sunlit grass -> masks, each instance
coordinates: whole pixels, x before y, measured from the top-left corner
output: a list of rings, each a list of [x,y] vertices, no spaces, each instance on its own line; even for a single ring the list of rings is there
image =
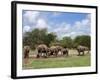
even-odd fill
[[[27,63],[23,63],[23,69],[34,69],[49,68],[55,68],[70,67],[79,67],[90,66],[91,65],[90,62],[91,64],[90,60],[91,62],[90,55],[88,54],[84,56],[74,56],[64,57],[50,58],[36,58],[38,59],[31,58],[27,60]]]

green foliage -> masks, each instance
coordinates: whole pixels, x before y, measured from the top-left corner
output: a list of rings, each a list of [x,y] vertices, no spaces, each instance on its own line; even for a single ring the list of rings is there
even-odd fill
[[[62,38],[62,40],[60,40],[58,39],[56,34],[52,32],[53,33],[49,33],[48,34],[47,29],[35,29],[30,32],[28,32],[24,33],[23,38],[23,46],[28,45],[29,45],[31,49],[35,49],[37,45],[42,44],[46,44],[49,48],[49,46],[60,45],[63,47],[71,48],[75,48],[79,45],[82,45],[87,47],[90,48],[91,44],[91,40],[90,36],[84,35],[78,36],[77,35],[75,39],[71,39],[71,37],[67,37],[67,36]]]
[[[24,62],[23,67],[23,69],[35,69],[48,68],[55,68],[68,67],[79,67],[90,66],[91,62],[90,57],[90,55],[86,55],[88,56],[73,56],[69,57],[65,58],[67,57],[60,58],[62,57],[58,58],[52,58],[42,59],[44,58],[40,59],[36,59],[30,58],[29,60],[29,64],[26,65]],[[30,63],[31,61],[31,65]]]
[[[90,36],[84,35],[80,36],[77,36],[74,40],[74,44],[81,45],[85,46],[90,48],[91,44],[91,40]]]
[[[53,33],[48,33],[45,38],[44,41],[44,45],[45,43],[48,47],[49,46],[51,42],[55,41],[56,37],[57,36]]]
[[[45,29],[40,29],[42,30],[36,29],[35,29],[30,32],[26,32],[23,37],[23,45],[26,46],[24,45],[28,45],[32,48],[30,49],[35,49],[35,47],[39,44],[46,44],[48,47],[51,42],[52,40],[53,42],[56,38],[56,35],[52,33],[47,33],[47,30]]]
[[[73,44],[73,40],[69,37],[63,37],[62,41],[61,39],[61,44],[63,47],[72,48]]]

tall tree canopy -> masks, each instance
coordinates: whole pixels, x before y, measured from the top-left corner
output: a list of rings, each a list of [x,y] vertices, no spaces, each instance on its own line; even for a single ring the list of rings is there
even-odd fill
[[[56,38],[56,35],[53,33],[47,33],[47,29],[35,29],[30,32],[26,32],[23,37],[23,43],[25,45],[23,46],[28,45],[32,48],[35,49],[35,45],[36,46],[39,44],[46,44],[48,47],[51,42],[52,40],[53,42]]]

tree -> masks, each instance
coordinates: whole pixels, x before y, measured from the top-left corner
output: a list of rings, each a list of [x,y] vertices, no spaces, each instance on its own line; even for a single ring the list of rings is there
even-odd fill
[[[89,49],[91,45],[91,37],[87,35],[83,35],[81,36],[77,36],[74,40],[74,44],[76,44],[88,47]]]
[[[63,37],[62,41],[61,39],[61,44],[63,47],[72,48],[73,44],[72,39],[69,37]]]
[[[48,33],[45,38],[44,41],[44,43],[48,46],[50,46],[50,43],[55,41],[56,37],[57,36],[53,33]]]
[[[50,43],[56,39],[56,35],[53,33],[47,33],[47,29],[35,29],[30,32],[26,32],[23,37],[23,42],[24,46],[27,45],[28,45],[32,48],[30,49],[35,49],[36,46],[40,44],[46,44],[48,47]]]
[[[36,29],[35,29],[30,32],[26,32],[23,37],[23,42],[24,46],[27,45],[28,45],[32,48],[30,49],[35,49],[36,44],[40,44],[44,42],[43,41],[46,35],[47,31],[46,29],[40,29],[42,30]]]

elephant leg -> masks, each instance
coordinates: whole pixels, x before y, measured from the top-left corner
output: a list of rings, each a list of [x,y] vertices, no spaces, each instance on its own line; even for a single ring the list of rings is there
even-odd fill
[[[68,51],[67,50],[63,52],[64,57],[65,56],[68,56]]]
[[[24,53],[24,58],[29,58],[29,51],[27,49]]]
[[[57,53],[55,52],[54,51],[54,56],[57,57]]]
[[[53,53],[54,57],[56,57],[56,53],[54,49]]]
[[[80,56],[80,51],[78,51],[78,55],[76,56]]]
[[[24,58],[26,58],[26,52],[24,55]]]
[[[47,51],[46,54],[47,58],[49,55]]]
[[[61,56],[63,56],[63,51],[61,51]]]
[[[77,49],[78,55],[76,56],[80,56],[80,51],[81,50]]]
[[[84,55],[84,50],[83,53],[82,55]]]
[[[29,53],[27,53],[27,57],[25,58],[29,58]]]
[[[24,58],[28,58],[28,53],[25,53]]]
[[[42,51],[42,57],[46,58],[47,57],[47,53],[44,49],[44,51]]]
[[[49,51],[47,54],[47,57],[51,56],[50,55]]]
[[[58,52],[58,51],[55,51],[55,55],[57,58]]]
[[[45,51],[45,58],[47,58],[47,51]]]
[[[69,56],[68,51],[66,53],[67,56]]]
[[[41,52],[39,51],[38,50],[37,58],[39,58],[41,56]]]
[[[47,53],[45,53],[44,58],[47,58]]]
[[[57,57],[57,53],[55,53],[55,57]]]
[[[42,54],[40,51],[37,55],[38,59],[39,58],[43,55]]]
[[[37,54],[37,58],[41,57],[39,56],[41,55]]]
[[[87,53],[89,54],[89,52],[90,54],[89,49]]]
[[[67,54],[64,50],[63,52],[63,56],[65,56],[66,55],[67,57]]]

